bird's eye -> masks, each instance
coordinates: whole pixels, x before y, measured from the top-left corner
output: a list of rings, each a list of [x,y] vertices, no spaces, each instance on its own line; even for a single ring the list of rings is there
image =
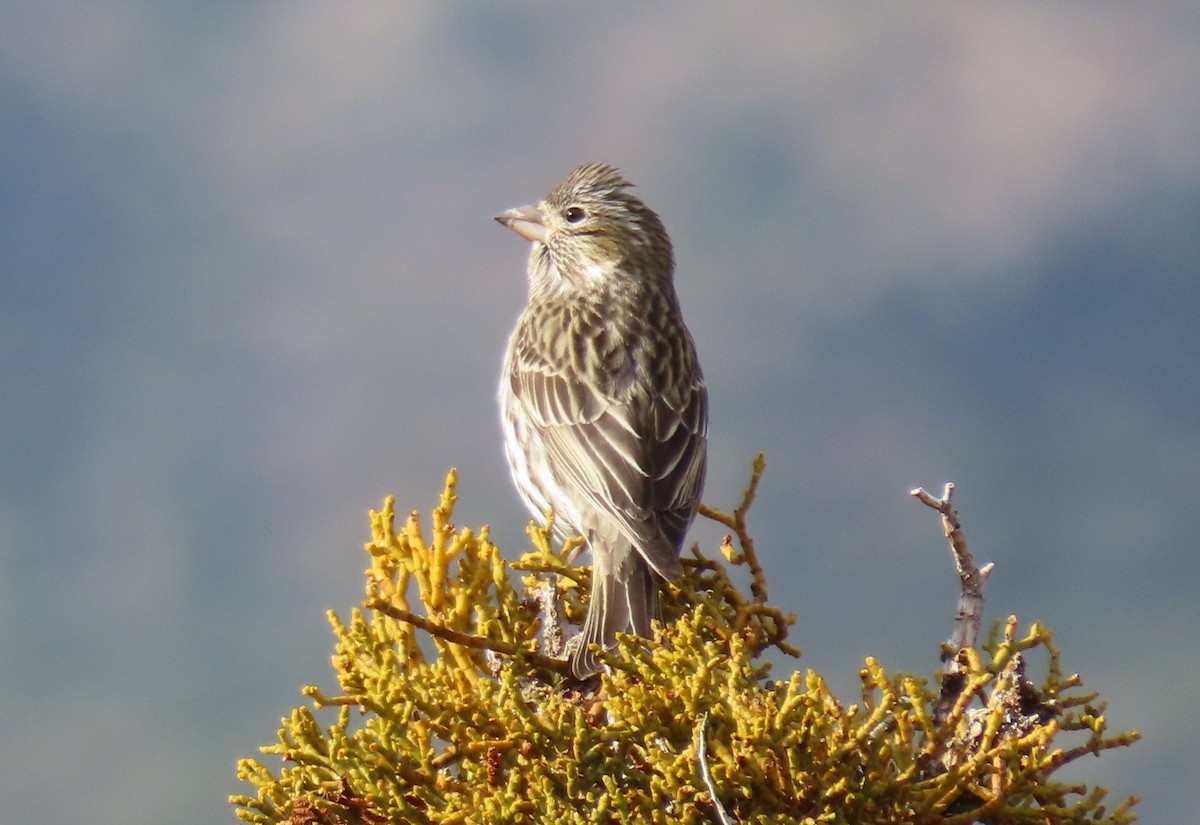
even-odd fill
[[[567,222],[574,224],[579,222],[586,217],[586,212],[581,208],[577,206],[568,207],[563,214]]]

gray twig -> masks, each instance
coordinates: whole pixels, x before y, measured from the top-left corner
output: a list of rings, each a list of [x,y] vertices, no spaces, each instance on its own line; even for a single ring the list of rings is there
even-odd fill
[[[934,708],[934,719],[943,721],[964,683],[957,657],[960,651],[974,647],[981,628],[984,603],[984,588],[988,577],[995,567],[991,562],[980,568],[976,566],[956,511],[952,505],[952,496],[955,488],[953,483],[946,483],[942,498],[935,498],[920,487],[911,491],[911,495],[940,514],[945,535],[949,543],[960,580],[960,592],[951,637],[945,644],[942,657],[943,675],[941,695]]]
[[[701,778],[710,796],[718,822],[722,825],[734,825],[732,821],[719,801],[707,762],[706,749],[705,730],[708,714],[704,713],[700,718],[695,733],[695,744],[698,764]]]

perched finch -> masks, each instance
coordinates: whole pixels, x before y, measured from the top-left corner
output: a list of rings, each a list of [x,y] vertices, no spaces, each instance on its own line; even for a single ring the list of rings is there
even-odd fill
[[[552,510],[560,537],[582,535],[593,558],[591,598],[582,632],[568,647],[572,671],[581,680],[599,670],[590,643],[611,649],[618,631],[650,637],[651,620],[657,618],[660,583],[681,576],[680,550],[698,505],[705,477],[707,432],[707,392],[691,336],[684,323],[673,284],[673,248],[658,215],[627,191],[631,184],[613,167],[592,162],[577,167],[537,205],[508,210],[495,219],[532,243],[528,264],[528,298],[507,346],[499,392],[507,460],[520,496],[538,521]]]

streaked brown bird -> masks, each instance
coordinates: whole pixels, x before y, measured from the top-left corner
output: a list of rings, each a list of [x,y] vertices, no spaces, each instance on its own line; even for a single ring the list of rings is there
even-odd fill
[[[673,282],[674,259],[671,243],[658,215],[627,191],[631,184],[612,166],[591,162],[577,167],[537,205],[512,209],[495,218],[530,242],[527,303],[507,344],[499,393],[507,459],[519,494],[538,521],[553,510],[558,536],[582,535],[593,558],[591,597],[583,630],[567,647],[574,676],[583,679],[599,670],[590,643],[611,649],[618,631],[650,637],[652,619],[658,618],[660,582],[681,576],[679,553],[698,506],[705,477],[707,434],[707,392],[691,335],[684,324]]]

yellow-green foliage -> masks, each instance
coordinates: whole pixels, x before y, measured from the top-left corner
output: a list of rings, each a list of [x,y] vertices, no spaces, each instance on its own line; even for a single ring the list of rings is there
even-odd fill
[[[364,609],[352,609],[348,623],[329,611],[337,641],[333,662],[341,692],[331,697],[305,686],[308,701],[282,720],[277,743],[261,749],[283,760],[241,759],[237,775],[255,786],[256,794],[231,797],[241,820],[253,823],[629,823],[737,822],[742,823],[1127,823],[1134,797],[1104,810],[1104,789],[1057,783],[1053,771],[1076,758],[1133,742],[1138,734],[1106,735],[1102,703],[1078,690],[1078,677],[1062,675],[1049,631],[1036,623],[1019,639],[1013,618],[981,650],[960,654],[966,687],[938,703],[937,690],[910,673],[888,674],[873,658],[861,669],[862,699],[846,707],[812,670],[772,682],[762,655],[769,646],[798,655],[783,639],[793,620],[766,602],[766,582],[744,525],[762,465],[758,460],[745,499],[732,514],[704,508],[733,532],[717,558],[692,548],[681,587],[664,593],[664,627],[653,641],[627,637],[605,660],[610,667],[598,687],[573,684],[561,662],[538,650],[541,605],[529,594],[547,582],[558,589],[568,622],[579,623],[586,601],[588,570],[567,568],[544,530],[530,526],[533,550],[509,565],[483,530],[457,529],[452,522],[455,476],[451,471],[427,535],[414,511],[396,532],[392,498],[372,518]],[[1037,648],[1043,651],[1045,679],[1036,687],[1024,678],[1025,657]],[[730,582],[730,567],[749,570],[752,596],[745,596]]]

